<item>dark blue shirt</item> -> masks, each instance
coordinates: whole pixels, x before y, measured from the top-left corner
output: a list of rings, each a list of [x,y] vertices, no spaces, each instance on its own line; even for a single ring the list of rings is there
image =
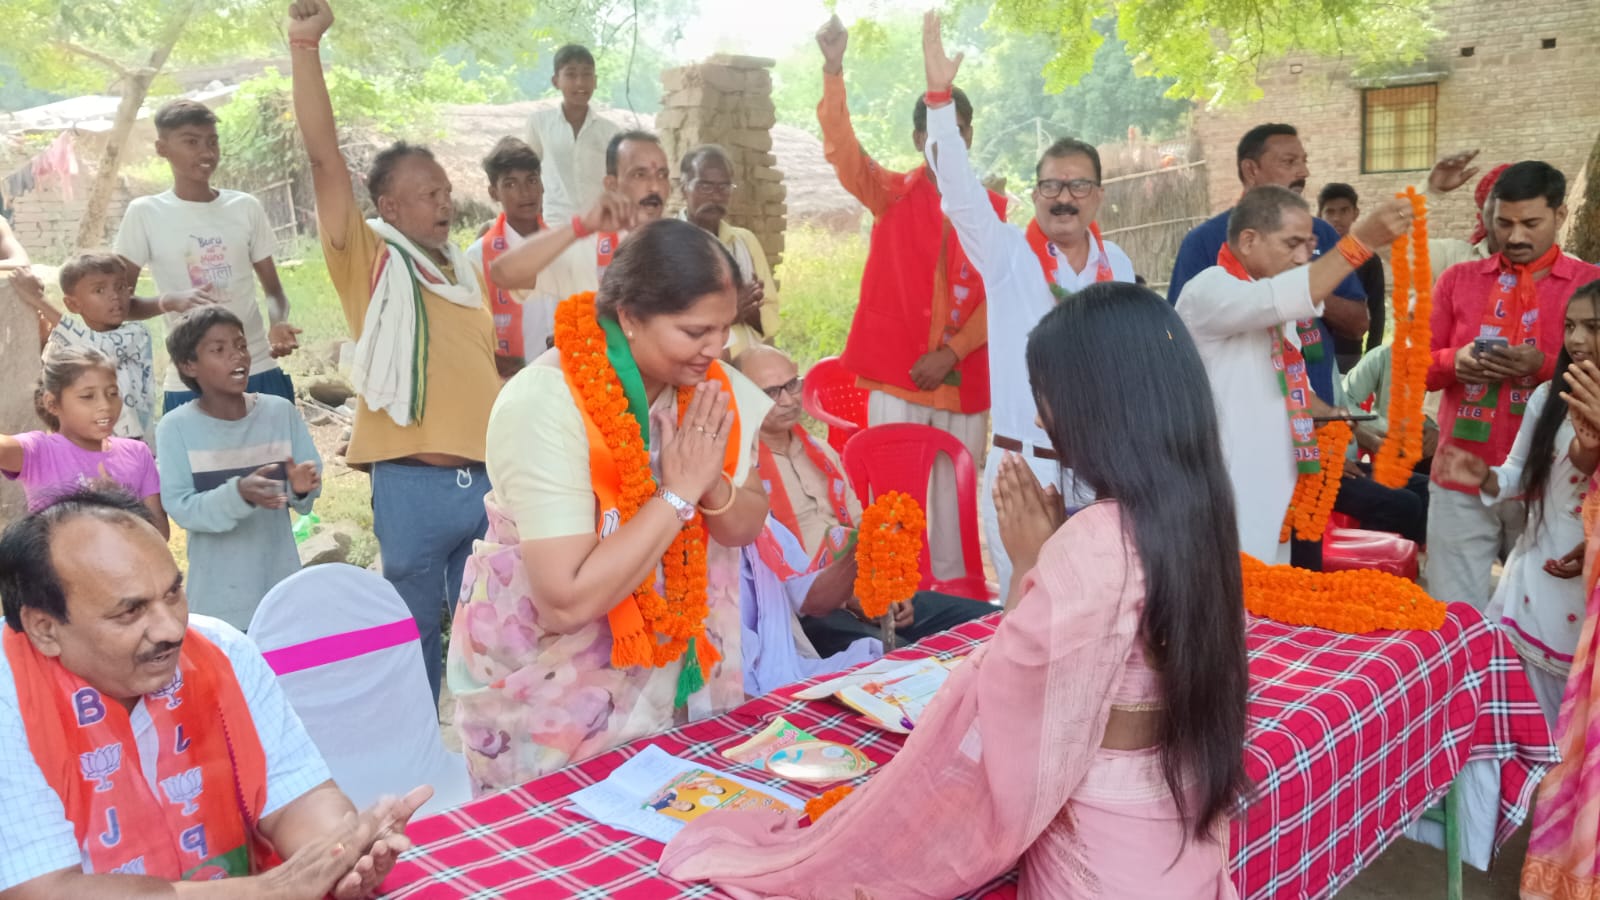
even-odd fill
[[[1198,225],[1187,234],[1181,244],[1167,290],[1168,302],[1175,305],[1187,281],[1206,269],[1216,265],[1221,248],[1226,244],[1230,209]],[[1322,344],[1325,349],[1324,358],[1318,362],[1307,362],[1307,374],[1312,388],[1318,397],[1331,405],[1335,397],[1333,384],[1335,371],[1334,344],[1331,331],[1319,318],[1316,322],[1322,333]],[[1319,218],[1313,218],[1313,226],[1318,245],[1312,254],[1314,258],[1337,244],[1339,236],[1334,227]],[[1352,271],[1333,293],[1346,299],[1366,301],[1366,293],[1358,276]]]

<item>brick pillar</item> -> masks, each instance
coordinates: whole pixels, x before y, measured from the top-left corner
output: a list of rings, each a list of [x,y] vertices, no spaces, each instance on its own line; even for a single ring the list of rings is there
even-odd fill
[[[786,223],[786,189],[772,149],[771,129],[775,123],[775,109],[771,100],[773,60],[733,55],[716,55],[701,63],[663,71],[664,98],[655,122],[674,171],[675,192],[671,206],[681,207],[681,185],[677,185],[677,166],[685,152],[702,143],[717,143],[727,150],[733,161],[733,178],[738,186],[729,204],[728,222],[751,230],[759,239],[772,267],[781,261]]]

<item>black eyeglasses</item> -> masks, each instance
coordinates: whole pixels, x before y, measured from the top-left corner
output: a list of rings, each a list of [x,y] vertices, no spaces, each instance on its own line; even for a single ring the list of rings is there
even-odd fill
[[[1056,199],[1065,189],[1074,199],[1084,199],[1096,188],[1100,186],[1098,182],[1088,179],[1059,180],[1055,179],[1037,181],[1036,188],[1046,199]]]
[[[733,182],[712,182],[694,178],[690,183],[691,190],[695,192],[718,196],[728,196],[737,188],[737,184]]]
[[[777,401],[783,393],[787,393],[792,396],[797,396],[801,393],[803,381],[802,377],[797,376],[785,384],[763,388],[764,393],[772,400]]]

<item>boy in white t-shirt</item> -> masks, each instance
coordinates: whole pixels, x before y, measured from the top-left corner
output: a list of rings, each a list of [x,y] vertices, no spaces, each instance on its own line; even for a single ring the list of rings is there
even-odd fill
[[[159,310],[166,314],[169,330],[184,310],[211,300],[224,306],[241,319],[253,361],[247,390],[295,400],[292,382],[274,360],[296,350],[299,330],[288,323],[289,309],[272,257],[275,241],[263,206],[250,194],[213,188],[209,182],[220,158],[215,114],[197,101],[182,99],[164,104],[154,116],[157,154],[168,161],[175,181],[172,190],[133,200],[129,205],[115,240],[115,251],[127,261],[134,275],[147,264],[163,297],[158,301],[138,300],[130,310],[129,318],[147,318]],[[165,375],[163,411],[169,411],[194,398],[171,367]],[[258,278],[268,302],[269,327],[263,322],[255,287]]]

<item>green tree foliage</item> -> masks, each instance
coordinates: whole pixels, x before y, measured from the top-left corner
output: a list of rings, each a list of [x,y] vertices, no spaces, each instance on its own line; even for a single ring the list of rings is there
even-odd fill
[[[1097,51],[1106,37],[1092,27],[1096,20],[1113,14],[1117,20],[1116,36],[1125,41],[1140,73],[1174,79],[1168,96],[1218,103],[1243,102],[1261,95],[1255,80],[1260,64],[1295,50],[1351,58],[1360,71],[1404,65],[1420,59],[1435,36],[1429,0],[1221,0],[960,0],[960,9],[986,11],[990,27],[1019,34],[1043,36],[1055,45],[1055,51],[1042,70],[1051,91],[1077,81],[1093,69]]]
[[[643,114],[658,112],[661,98],[660,72],[679,64],[672,51],[695,12],[692,0],[545,0],[528,19],[528,31],[536,36],[533,43],[537,50],[528,66],[515,74],[514,81],[522,96],[530,98],[558,96],[551,84],[554,52],[563,44],[574,43],[587,47],[595,56],[597,80],[595,101],[620,109],[632,109]]]
[[[986,30],[983,11],[969,8],[946,20],[951,45],[967,51],[960,84],[974,103],[974,158],[981,170],[1005,176],[1012,185],[1027,181],[1041,149],[1056,138],[1069,135],[1095,144],[1126,138],[1129,128],[1137,128],[1147,137],[1161,139],[1179,133],[1189,104],[1166,96],[1172,81],[1138,75],[1122,41],[1113,35],[1096,49],[1093,67],[1078,84],[1054,91],[1048,86],[1044,70],[1058,48],[1043,36]],[[864,147],[886,165],[899,168],[917,165],[920,159],[911,140],[913,106],[924,87],[921,63],[921,16],[904,13],[883,21],[860,21],[851,26],[845,72],[853,122]],[[775,100],[780,121],[817,132],[815,108],[821,92],[821,56],[809,41],[777,64]],[[1115,25],[1109,19],[1097,24],[1100,34],[1110,35]]]

